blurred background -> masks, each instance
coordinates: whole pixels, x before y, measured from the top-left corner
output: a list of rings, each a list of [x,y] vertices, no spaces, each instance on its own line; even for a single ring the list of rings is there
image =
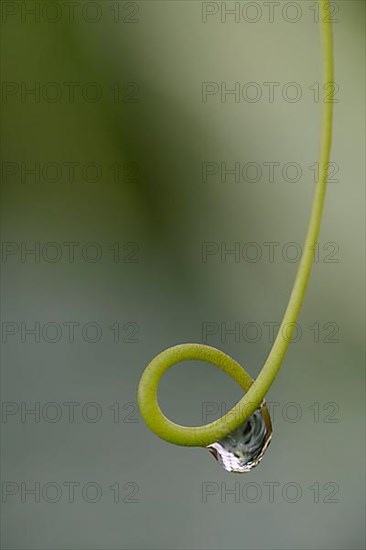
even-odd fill
[[[137,385],[144,368],[157,353],[180,342],[201,342],[218,347],[243,364],[254,378],[260,371],[289,298],[307,226],[315,180],[321,115],[322,63],[317,6],[313,1],[289,2],[111,1],[81,2],[2,2],[2,525],[3,549],[342,549],[364,549],[364,60],[364,2],[349,0],[332,2],[336,63],[336,84],[328,96],[336,101],[331,173],[316,261],[295,338],[268,397],[275,435],[262,464],[248,475],[227,474],[206,450],[174,447],[156,438],[142,422],[136,404]],[[174,367],[163,379],[158,397],[165,413],[176,422],[195,426],[217,418],[238,400],[242,393],[232,380],[208,364],[192,362]]]

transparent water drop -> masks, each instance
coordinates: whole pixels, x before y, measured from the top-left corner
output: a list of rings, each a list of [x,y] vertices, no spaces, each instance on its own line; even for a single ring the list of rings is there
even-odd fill
[[[264,400],[262,404],[242,425],[224,438],[208,446],[209,451],[227,472],[241,473],[248,472],[260,463],[269,444],[272,437],[272,426],[270,416]]]

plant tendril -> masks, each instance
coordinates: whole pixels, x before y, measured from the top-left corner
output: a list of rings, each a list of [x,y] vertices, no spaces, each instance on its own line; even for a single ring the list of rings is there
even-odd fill
[[[280,327],[272,348],[258,377],[254,382],[243,367],[228,355],[217,349],[203,344],[185,343],[167,349],[155,357],[146,368],[140,380],[138,391],[138,402],[141,414],[148,427],[159,437],[173,444],[185,446],[206,446],[220,440],[246,421],[262,403],[280,368],[291,339],[305,294],[313,263],[315,247],[319,233],[325,195],[331,146],[332,132],[333,104],[328,91],[334,81],[332,25],[329,0],[319,0],[320,21],[323,44],[324,59],[323,92],[323,110],[319,158],[319,179],[316,185],[309,224],[305,240],[302,256],[288,304]],[[228,413],[211,423],[196,427],[189,427],[176,424],[163,415],[157,401],[157,392],[161,376],[172,366],[187,360],[196,360],[208,362],[218,367],[235,380],[246,393],[243,397]]]

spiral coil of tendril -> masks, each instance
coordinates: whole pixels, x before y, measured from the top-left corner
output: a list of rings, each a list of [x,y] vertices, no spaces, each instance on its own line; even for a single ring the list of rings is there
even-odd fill
[[[334,82],[332,26],[329,0],[318,0],[320,9],[320,22],[323,40],[324,60],[323,77],[324,103],[319,155],[320,176],[315,189],[310,219],[302,255],[289,301],[276,339],[265,363],[257,379],[253,381],[243,367],[228,355],[217,349],[203,344],[185,343],[167,349],[155,357],[146,368],[140,380],[138,391],[138,402],[141,414],[146,424],[157,436],[176,445],[204,447],[224,437],[246,421],[261,404],[281,365],[292,336],[305,294],[313,262],[314,250],[319,233],[326,188],[332,136],[333,103],[328,98],[329,88]],[[217,420],[204,426],[194,427],[181,426],[172,422],[162,413],[157,400],[157,392],[161,376],[173,365],[190,360],[196,360],[208,362],[216,366],[233,378],[246,393],[240,401],[226,414]]]

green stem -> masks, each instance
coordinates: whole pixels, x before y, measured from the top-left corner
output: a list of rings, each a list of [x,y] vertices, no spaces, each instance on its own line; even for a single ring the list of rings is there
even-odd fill
[[[324,104],[319,157],[319,180],[316,186],[310,219],[302,255],[290,299],[275,341],[266,361],[257,379],[253,382],[246,370],[230,357],[219,350],[202,344],[183,344],[167,349],[154,358],[145,370],[140,381],[138,391],[138,401],[141,414],[146,424],[157,436],[176,445],[191,446],[206,446],[226,436],[244,422],[261,404],[280,368],[289,344],[304,298],[313,263],[314,252],[319,233],[326,187],[331,145],[333,105],[327,98],[329,94],[329,84],[334,82],[333,59],[333,44],[329,0],[319,0],[324,55],[323,100]],[[197,427],[189,427],[177,425],[164,416],[157,403],[157,392],[161,376],[173,365],[188,360],[198,360],[212,363],[233,378],[241,387],[246,392],[244,396],[227,414],[215,421],[206,425]]]

